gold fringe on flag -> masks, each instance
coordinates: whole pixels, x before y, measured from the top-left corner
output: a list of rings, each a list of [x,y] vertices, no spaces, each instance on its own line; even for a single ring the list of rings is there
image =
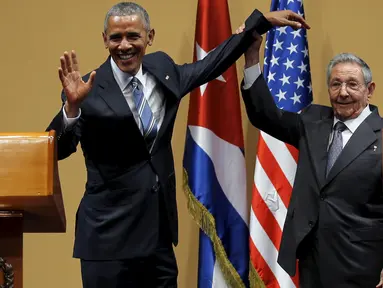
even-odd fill
[[[250,260],[249,267],[249,273],[250,287],[253,288],[266,288],[265,284],[264,283],[257,272],[252,262]]]
[[[187,204],[189,212],[197,224],[212,241],[216,257],[222,272],[226,280],[230,287],[235,288],[245,288],[245,285],[242,280],[240,276],[228,258],[223,245],[220,238],[218,237],[216,229],[215,220],[213,216],[195,197],[190,188],[188,184],[188,175],[186,170],[184,168],[184,178],[183,176],[184,184],[184,191],[187,198]]]

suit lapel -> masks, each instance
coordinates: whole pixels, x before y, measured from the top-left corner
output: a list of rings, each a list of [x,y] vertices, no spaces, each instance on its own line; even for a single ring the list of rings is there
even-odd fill
[[[327,149],[332,126],[333,122],[333,118],[329,115],[329,116],[321,120],[314,122],[309,122],[305,124],[306,128],[306,132],[309,151],[315,168],[319,186],[322,187],[326,180],[325,172],[326,168],[327,160]]]
[[[353,134],[349,140],[331,169],[326,181],[326,185],[328,183],[346,167],[358,156],[364,151],[373,143],[377,140],[377,137],[375,131],[380,130],[382,125],[380,116],[378,114],[375,108],[372,113],[363,121]]]
[[[122,117],[133,116],[129,106],[126,101],[126,100],[119,87],[114,77],[112,69],[110,63],[110,57],[108,57],[108,60],[98,69],[96,77],[99,77],[100,81],[98,84],[98,88],[97,93],[115,113],[118,116],[124,116]]]
[[[159,141],[166,130],[171,125],[176,113],[179,101],[175,79],[167,73],[157,67],[162,67],[158,63],[152,64],[144,58],[143,69],[147,70],[150,74],[154,76],[163,90],[164,96],[166,100],[166,108],[164,118],[152,150],[154,152],[158,145]],[[114,78],[112,69],[110,63],[110,57],[108,57],[107,61],[101,65],[97,72],[97,78],[101,80],[98,83],[97,93],[114,112],[117,116],[126,117],[133,116],[128,104],[117,83]],[[137,125],[137,130],[142,137],[142,135]]]
[[[179,101],[178,96],[178,91],[175,84],[175,79],[172,79],[169,74],[162,70],[158,68],[161,65],[154,65],[148,61],[145,61],[145,57],[143,63],[143,68],[156,78],[161,88],[163,93],[166,100],[165,115],[162,123],[152,150],[154,153],[157,148],[159,141],[167,129],[173,126],[170,124],[174,123],[174,119],[177,109]]]
[[[115,79],[110,63],[110,57],[108,57],[107,61],[103,63],[97,71],[96,78],[100,79],[98,83],[97,93],[105,102],[109,107],[116,115],[120,119],[122,119],[136,123],[130,108],[118,84]],[[131,125],[135,131],[127,131],[127,133],[133,133],[132,135],[136,134],[142,141],[142,145],[146,145],[143,135],[139,129],[138,125]]]
[[[158,82],[164,86],[176,97],[182,96],[184,95],[179,95],[179,90],[176,85],[176,79],[172,79],[175,78],[169,73],[165,70],[160,69],[162,68],[162,67],[161,63],[152,63],[148,60],[147,59],[149,58],[144,57],[143,62],[143,69],[147,71],[155,77]],[[168,91],[163,91],[166,92]]]
[[[169,97],[166,101],[166,109],[163,121],[157,136],[157,139],[161,139],[166,131],[169,129],[173,129],[175,115],[178,108],[178,104],[175,104],[175,100],[173,98]],[[153,148],[153,152],[157,149],[159,141],[156,141],[154,146]],[[165,95],[167,95],[166,93],[165,91]]]

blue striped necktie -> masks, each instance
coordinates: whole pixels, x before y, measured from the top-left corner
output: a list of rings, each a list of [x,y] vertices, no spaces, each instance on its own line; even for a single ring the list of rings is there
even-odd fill
[[[157,122],[149,106],[148,102],[144,96],[144,94],[138,79],[135,76],[131,81],[133,98],[136,106],[137,111],[139,115],[143,131],[143,135],[149,149],[150,149],[156,137],[157,133]]]

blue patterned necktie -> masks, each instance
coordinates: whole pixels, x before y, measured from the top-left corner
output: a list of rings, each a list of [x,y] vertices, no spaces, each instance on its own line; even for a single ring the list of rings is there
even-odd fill
[[[143,135],[149,149],[150,149],[156,137],[157,133],[157,122],[153,114],[145,97],[142,89],[139,83],[139,81],[135,76],[131,81],[133,98],[136,106],[137,111],[139,115],[143,131]]]
[[[346,129],[347,129],[346,125],[342,122],[341,123],[340,121],[335,124],[334,128],[333,137],[331,144],[328,151],[327,168],[326,173],[327,177],[336,160],[340,154],[343,148],[343,143],[342,132]]]

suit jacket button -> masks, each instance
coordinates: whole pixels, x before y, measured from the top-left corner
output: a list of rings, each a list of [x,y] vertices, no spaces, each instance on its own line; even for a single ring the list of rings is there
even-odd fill
[[[321,201],[324,201],[325,200],[325,196],[323,195],[321,195],[320,198]]]
[[[152,191],[153,195],[154,193],[158,193],[159,191],[159,187],[160,189],[159,184],[158,182],[157,184],[156,184],[152,187]]]
[[[309,221],[308,224],[311,228],[314,226],[314,222],[313,221]]]

